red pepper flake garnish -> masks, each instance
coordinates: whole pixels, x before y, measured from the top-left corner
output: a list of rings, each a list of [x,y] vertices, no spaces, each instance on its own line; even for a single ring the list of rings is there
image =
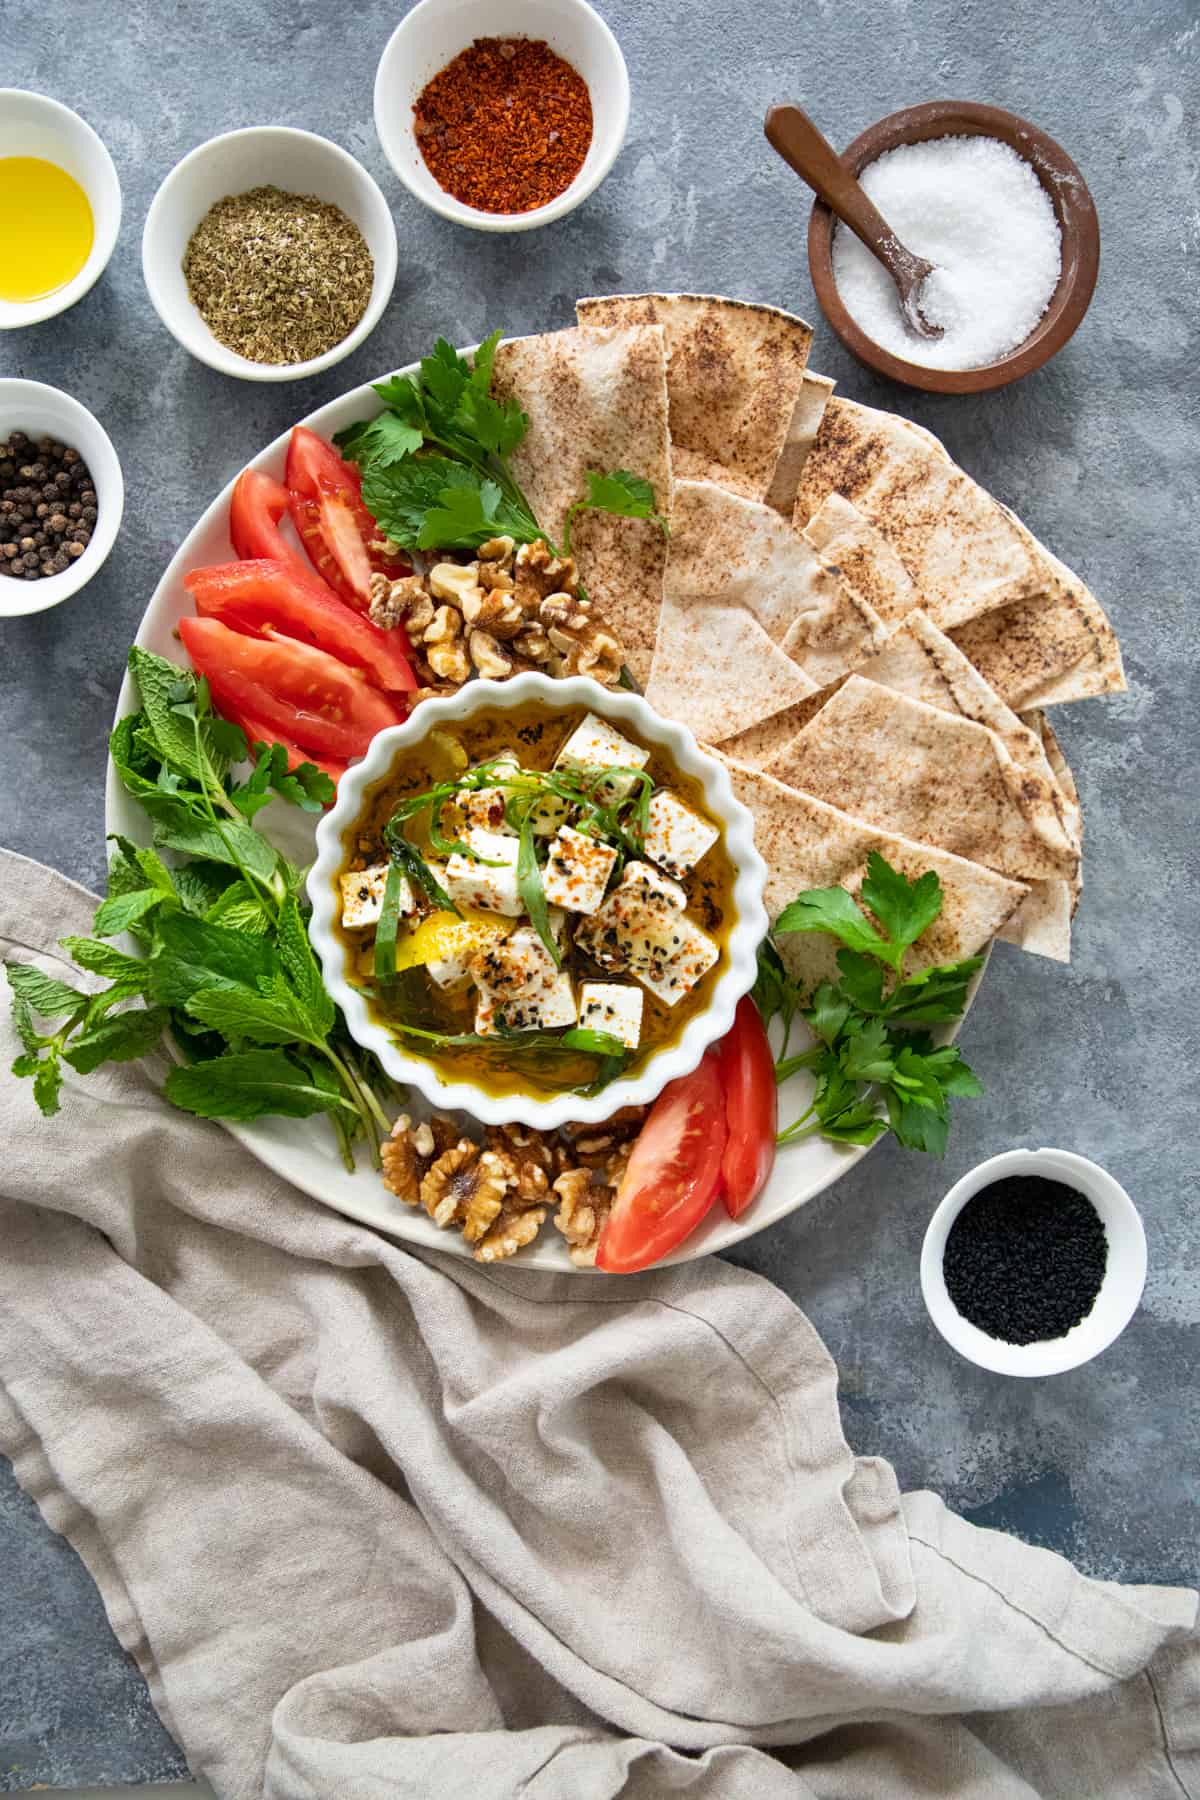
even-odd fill
[[[593,135],[592,109],[588,87],[576,70],[541,41],[522,38],[478,38],[426,84],[414,107],[416,137],[424,159],[441,187],[462,203],[490,213],[524,212],[543,206],[567,189],[583,165]]]

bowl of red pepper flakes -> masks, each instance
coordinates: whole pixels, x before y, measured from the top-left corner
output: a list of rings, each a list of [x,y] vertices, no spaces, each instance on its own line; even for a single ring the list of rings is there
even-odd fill
[[[376,127],[388,161],[411,192],[435,212],[474,229],[509,232],[535,228],[564,216],[591,194],[607,174],[623,144],[629,113],[629,80],[622,53],[609,27],[584,0],[445,0],[421,0],[394,31],[377,68],[374,102]]]

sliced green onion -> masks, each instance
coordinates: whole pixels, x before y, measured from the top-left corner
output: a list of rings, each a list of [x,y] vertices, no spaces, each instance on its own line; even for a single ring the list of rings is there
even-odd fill
[[[404,875],[399,863],[393,860],[389,865],[384,892],[381,915],[376,928],[374,951],[374,975],[379,980],[392,980],[396,973],[396,943],[399,924],[401,891]]]
[[[540,869],[536,859],[535,841],[532,823],[532,806],[526,810],[520,828],[517,868],[518,889],[522,902],[539,937],[553,960],[556,969],[562,969],[561,953],[550,925],[549,912]]]

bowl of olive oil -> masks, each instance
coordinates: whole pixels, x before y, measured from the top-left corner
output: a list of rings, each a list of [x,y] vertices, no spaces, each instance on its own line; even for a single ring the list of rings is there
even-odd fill
[[[91,288],[109,261],[118,233],[121,214],[121,187],[111,157],[95,131],[80,116],[53,99],[24,90],[0,88],[0,331],[36,324],[69,308]]]

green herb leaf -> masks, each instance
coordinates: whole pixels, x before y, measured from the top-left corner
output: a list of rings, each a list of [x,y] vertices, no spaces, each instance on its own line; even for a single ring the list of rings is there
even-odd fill
[[[983,957],[971,957],[954,964],[928,967],[900,983],[886,1001],[883,1009],[890,1020],[899,1023],[931,1023],[951,1021],[961,1016],[965,1008],[970,981],[983,965]]]
[[[150,993],[156,1001],[173,1006],[183,1006],[199,990],[219,987],[244,988],[256,994],[259,981],[273,979],[279,968],[271,946],[261,938],[179,913],[164,914],[158,923],[150,964]]]
[[[199,751],[195,721],[198,699],[204,702],[202,710],[207,711],[207,688],[202,693],[195,675],[136,645],[129,652],[128,665],[137,682],[144,716],[144,728],[152,737],[157,755],[171,768],[201,783],[210,775],[220,780],[228,760],[205,725],[201,727]]]
[[[41,1044],[41,1034],[37,1031],[32,1009],[28,1001],[18,991],[14,990],[10,993],[11,1015],[15,1032],[25,1052],[36,1058]],[[14,1070],[17,1074],[27,1072]]]
[[[169,1071],[165,1085],[166,1096],[175,1106],[205,1118],[247,1121],[267,1115],[301,1118],[335,1110],[354,1111],[343,1094],[331,1092],[327,1084],[315,1082],[311,1074],[279,1050],[254,1049],[229,1054]]]
[[[288,753],[282,745],[256,742],[254,746],[255,768],[245,782],[228,790],[229,799],[247,819],[252,819],[270,801],[274,793],[305,811],[318,813],[335,798],[336,788],[330,776],[310,762],[301,763],[294,771],[290,770]]]
[[[894,1068],[888,1031],[881,1019],[869,1019],[849,1039],[841,1052],[841,1066],[847,1077],[854,1081],[872,1083],[888,1081],[892,1075]]]
[[[775,927],[776,935],[823,932],[834,936],[850,949],[876,957],[892,966],[892,948],[873,928],[859,907],[843,887],[810,890],[797,897],[778,917]]]
[[[837,954],[837,962],[841,977],[839,985],[842,992],[861,1013],[874,1014],[887,1010],[883,999],[884,967],[872,957],[843,947]]]
[[[254,1043],[280,1046],[298,1042],[319,1045],[322,1037],[304,1007],[282,982],[277,980],[268,991],[256,993],[244,988],[225,985],[199,988],[190,995],[185,1008],[189,1015],[230,1040],[246,1039]]]
[[[561,969],[562,962],[561,952],[551,927],[541,871],[536,858],[536,843],[533,829],[532,810],[528,808],[520,826],[517,865],[517,883],[519,896],[540,939],[553,961],[556,969]]]
[[[569,552],[572,520],[582,510],[600,510],[617,516],[650,520],[661,528],[664,535],[669,535],[668,519],[655,510],[655,494],[651,482],[622,468],[603,474],[593,471],[587,471],[587,494],[568,509],[564,524],[563,542],[565,551]]]
[[[326,1038],[334,1026],[336,1010],[325,988],[320,968],[312,948],[296,896],[291,894],[280,908],[275,940],[277,954],[284,971],[306,1013],[315,1035]]]
[[[433,872],[420,853],[393,825],[389,825],[384,834],[391,856],[400,866],[413,885],[422,891],[435,908],[461,916],[458,907],[438,881]]]
[[[898,973],[903,950],[916,941],[941,913],[943,898],[940,880],[935,870],[926,871],[913,883],[895,869],[877,852],[871,852],[867,861],[867,873],[860,890],[862,900],[889,933],[893,954],[887,959]]]
[[[105,1062],[134,1060],[145,1055],[159,1043],[168,1022],[168,1013],[165,1007],[139,1008],[110,1016],[76,1034],[63,1052],[64,1059],[79,1073],[88,1074]]]
[[[822,984],[815,992],[812,1005],[804,1014],[806,1021],[816,1036],[826,1044],[832,1046],[845,1026],[851,1011],[848,1001],[830,984]]]
[[[567,1049],[608,1058],[626,1058],[629,1052],[623,1040],[614,1034],[584,1027],[575,1027],[564,1032],[558,1041]]]
[[[266,839],[246,823],[231,818],[218,826],[198,821],[175,827],[158,827],[155,834],[157,843],[178,853],[210,862],[226,865],[269,882],[281,866],[281,859]]]
[[[142,959],[127,955],[109,944],[90,937],[71,936],[59,940],[61,945],[79,966],[106,979],[120,982],[132,992],[144,991],[149,981],[148,964]]]
[[[409,423],[395,412],[389,410],[368,421],[361,421],[336,434],[333,440],[345,458],[364,468],[368,463],[382,469],[404,460],[420,449],[424,441],[424,432],[421,424]],[[380,384],[379,392],[392,384]]]
[[[75,1011],[86,1003],[87,996],[59,980],[44,974],[31,964],[9,962],[4,965],[9,987],[36,1013],[45,1018],[57,1018]]]
[[[100,937],[115,936],[129,929],[163,901],[162,893],[153,888],[144,888],[135,892],[115,895],[102,902],[93,921],[93,932]]]
[[[33,1077],[33,1092],[36,1103],[43,1115],[49,1117],[57,1114],[60,1109],[59,1097],[62,1083],[61,1067],[57,1053],[52,1052],[38,1065]]]
[[[236,881],[236,875],[229,867],[192,862],[172,869],[171,874],[176,893],[184,910],[195,916],[205,916]]]
[[[396,975],[396,945],[400,916],[400,905],[405,877],[399,863],[393,859],[389,864],[385,884],[380,917],[376,925],[373,966],[375,977],[380,980],[390,981]]]
[[[890,1126],[900,1143],[906,1148],[930,1154],[940,1159],[944,1156],[948,1138],[948,1119],[929,1108],[912,1104],[891,1091],[886,1096]]]
[[[203,915],[205,922],[222,925],[229,931],[246,932],[261,937],[270,933],[274,923],[273,910],[257,891],[244,881],[234,880],[217,898]]]
[[[426,512],[417,534],[416,547],[423,550],[438,548],[471,550],[499,535],[508,535],[518,542],[531,542],[540,535],[535,520],[504,496],[498,483],[488,478],[480,478],[472,485],[458,481],[441,489],[435,505]]]

